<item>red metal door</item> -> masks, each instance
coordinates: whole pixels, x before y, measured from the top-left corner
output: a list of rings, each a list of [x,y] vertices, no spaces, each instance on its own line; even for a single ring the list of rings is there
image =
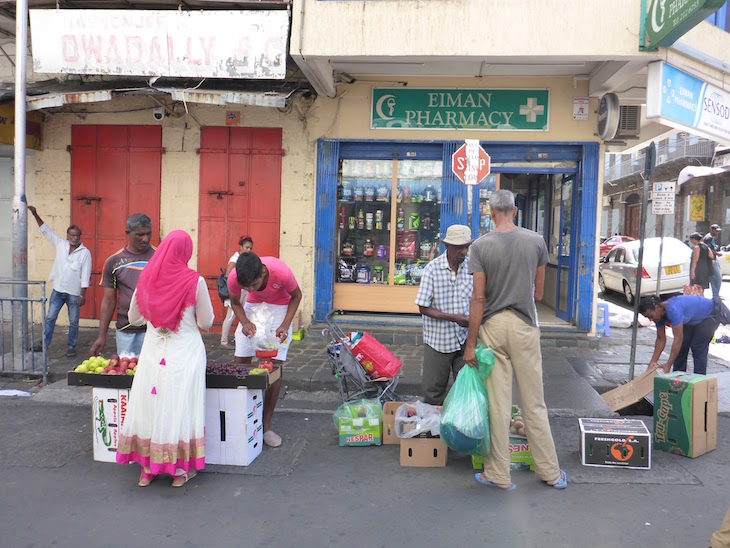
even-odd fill
[[[216,280],[228,260],[238,249],[238,238],[243,235],[250,235],[254,243],[254,252],[261,256],[279,256],[279,244],[281,181],[282,131],[278,128],[241,128],[207,127],[201,130],[198,256],[198,271],[207,281],[215,311],[216,325],[220,325],[224,317],[224,308],[217,294]]]
[[[81,318],[98,319],[103,290],[99,285],[104,264],[107,257],[126,245],[125,224],[126,218],[132,213],[143,213],[149,216],[152,222],[152,245],[159,244],[160,194],[162,142],[162,132],[160,126],[113,126],[73,125],[71,140],[71,220],[82,228],[83,235],[82,240],[92,253],[92,275],[86,305],[81,308]]]

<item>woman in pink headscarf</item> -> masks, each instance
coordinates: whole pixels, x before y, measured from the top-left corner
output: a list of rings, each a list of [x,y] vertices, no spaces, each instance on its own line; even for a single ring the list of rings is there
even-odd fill
[[[176,229],[165,238],[141,274],[129,308],[129,322],[134,325],[142,325],[147,321],[147,330],[131,392],[126,417],[118,443],[117,462],[123,464],[135,462],[143,466],[138,485],[146,486],[159,474],[173,475],[173,487],[181,487],[205,465],[204,415],[206,352],[199,329],[210,329],[214,319],[213,310],[207,286],[203,278],[187,266],[192,254],[192,240],[186,232]]]

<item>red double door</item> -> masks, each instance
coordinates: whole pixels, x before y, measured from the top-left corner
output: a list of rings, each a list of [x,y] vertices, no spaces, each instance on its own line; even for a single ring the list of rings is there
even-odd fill
[[[73,125],[71,139],[71,223],[78,225],[82,230],[82,241],[92,254],[92,273],[86,303],[80,310],[81,318],[98,319],[103,290],[99,285],[106,258],[126,245],[125,225],[128,216],[135,213],[143,213],[149,216],[152,222],[152,245],[158,245],[160,230],[160,196],[162,137],[162,128],[157,126]]]
[[[221,325],[226,311],[217,293],[217,280],[221,268],[225,268],[229,259],[238,249],[238,240],[243,235],[250,235],[254,243],[254,252],[260,256],[279,256],[282,144],[282,130],[278,128],[249,128],[207,127],[201,130],[199,204],[198,271],[206,279],[215,311],[216,325]]]

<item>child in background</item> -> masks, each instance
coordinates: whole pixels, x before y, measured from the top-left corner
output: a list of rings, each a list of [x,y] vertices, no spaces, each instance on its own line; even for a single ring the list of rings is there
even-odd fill
[[[229,260],[226,271],[226,280],[232,269],[236,267],[236,262],[241,254],[250,253],[253,249],[253,242],[251,236],[241,236],[239,240],[239,252],[236,252]],[[230,298],[223,303],[226,308],[226,316],[221,329],[221,346],[228,347],[228,338],[233,322],[236,318],[231,306]],[[245,302],[247,292],[243,291],[241,301]]]

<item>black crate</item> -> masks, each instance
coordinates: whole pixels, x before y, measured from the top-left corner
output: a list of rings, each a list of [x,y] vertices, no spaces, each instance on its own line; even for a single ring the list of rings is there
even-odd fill
[[[108,388],[127,389],[131,388],[134,377],[129,375],[111,375],[83,373],[69,372],[67,375],[67,381],[69,386],[90,386]]]

